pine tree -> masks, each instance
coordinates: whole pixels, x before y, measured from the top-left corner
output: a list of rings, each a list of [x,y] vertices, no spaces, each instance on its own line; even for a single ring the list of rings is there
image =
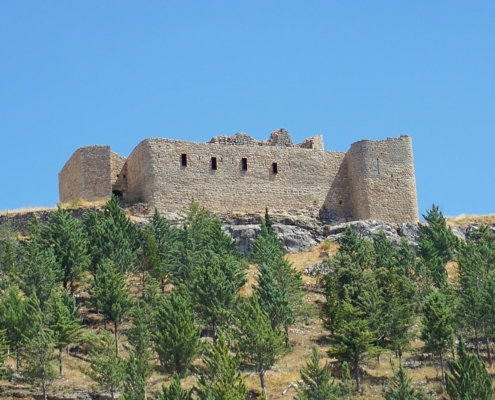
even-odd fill
[[[269,313],[273,326],[283,326],[285,333],[285,344],[287,348],[289,344],[288,327],[294,323],[296,315],[301,313],[302,297],[302,288],[303,284],[302,280],[301,273],[293,268],[291,264],[284,258],[283,245],[275,231],[267,209],[264,218],[261,222],[261,230],[254,243],[252,252],[249,259],[258,266],[259,276],[259,286],[256,292],[260,298],[260,304],[265,312]]]
[[[262,263],[258,268],[259,273],[258,284],[257,286],[253,286],[253,290],[259,298],[260,305],[263,311],[267,313],[270,318],[273,330],[274,329],[281,326],[285,327],[293,323],[294,317],[286,297],[286,293],[278,286],[275,280],[273,269],[269,267],[266,263]]]
[[[446,275],[445,264],[456,256],[456,249],[458,245],[458,240],[447,225],[442,213],[437,205],[433,204],[431,209],[427,211],[427,214],[423,216],[428,224],[419,224],[420,233],[419,248],[419,254],[426,264],[431,273],[434,282],[437,288],[440,288],[446,284]]]
[[[159,395],[158,400],[192,400],[192,390],[183,390],[181,387],[179,374],[174,373],[172,382],[169,387],[162,386],[162,393]]]
[[[16,365],[16,370],[20,371],[20,351],[22,347],[24,338],[23,334],[28,329],[29,320],[26,308],[26,301],[22,298],[18,289],[15,285],[11,285],[3,294],[0,303],[0,328],[4,330],[10,350],[15,353]]]
[[[145,239],[143,247],[143,252],[151,274],[155,278],[161,281],[162,293],[164,289],[165,279],[178,263],[179,257],[178,248],[179,230],[171,225],[170,222],[161,215],[155,207],[155,211],[145,232]]]
[[[298,395],[294,398],[297,400],[338,400],[342,398],[342,394],[340,388],[335,383],[331,376],[328,363],[326,363],[320,367],[320,354],[316,346],[313,346],[310,360],[306,362],[306,365],[301,368],[300,373],[303,384],[297,390]]]
[[[6,338],[6,330],[0,330],[0,372],[2,368],[5,361],[8,356],[8,352],[9,348],[7,339]]]
[[[205,354],[204,361],[206,369],[199,377],[197,391],[198,399],[203,400],[215,399],[218,400],[245,400],[247,395],[247,388],[244,380],[238,370],[240,363],[240,359],[238,355],[234,356],[230,354],[228,345],[224,336],[220,334],[216,343],[214,343],[207,348]]]
[[[116,393],[122,386],[125,375],[125,362],[118,354],[115,340],[109,331],[103,331],[101,337],[101,342],[92,349],[89,354],[90,369],[81,369],[81,371],[97,383],[101,389],[109,391],[113,400]]]
[[[433,291],[425,301],[424,312],[422,319],[421,338],[424,342],[427,350],[439,355],[442,373],[442,381],[445,386],[445,374],[444,357],[447,350],[452,346],[454,337],[453,322],[453,316],[451,310],[447,304],[445,295],[438,291]]]
[[[446,388],[451,400],[491,400],[493,397],[492,378],[482,361],[475,355],[467,352],[462,336],[459,341],[458,350],[458,358],[455,360],[449,360],[448,365],[450,373],[446,375]]]
[[[425,397],[415,390],[411,383],[411,379],[407,375],[401,364],[399,364],[399,369],[397,373],[391,381],[390,380],[390,385],[387,389],[383,394],[383,397],[387,400],[423,400]]]
[[[244,267],[240,262],[233,258],[226,255],[222,257],[211,250],[204,250],[199,258],[199,262],[194,274],[188,283],[184,286],[187,290],[193,306],[200,320],[207,325],[212,335],[214,340],[216,340],[217,330],[226,325],[232,316],[237,299],[237,294],[246,281],[246,277]]]
[[[34,219],[29,225],[29,231],[30,237],[23,249],[22,254],[21,290],[29,296],[33,295],[38,298],[42,309],[44,309],[47,302],[51,297],[53,292],[62,280],[63,274],[57,264],[54,251],[45,241],[42,236],[42,228],[38,220]]]
[[[80,221],[73,217],[69,211],[63,209],[59,206],[56,212],[52,213],[49,218],[47,225],[42,229],[42,233],[49,246],[53,248],[57,264],[61,270],[63,275],[62,279],[63,287],[72,294],[76,287],[76,282],[80,279],[81,275],[87,268],[90,261],[90,257],[88,253],[88,246],[86,234],[83,229]]]
[[[195,317],[189,301],[180,293],[178,289],[174,289],[168,298],[163,298],[158,301],[155,319],[155,330],[153,338],[160,362],[166,370],[173,371],[182,376],[187,373],[189,366],[192,361],[200,352],[200,346],[199,342],[201,331],[195,324]]]
[[[26,338],[26,346],[22,354],[23,366],[22,371],[27,380],[36,384],[40,384],[42,389],[44,400],[47,400],[47,386],[56,378],[57,374],[54,365],[56,361],[55,351],[55,343],[51,330],[40,329],[32,338]]]
[[[128,353],[128,357],[126,361],[126,374],[124,382],[124,396],[126,400],[141,400],[146,398],[147,380],[151,377],[153,370],[153,366],[151,362],[152,352],[152,334],[150,329],[152,313],[145,302],[139,302],[131,311],[131,316],[132,326],[126,333],[128,340],[130,346],[126,346]]]
[[[348,302],[344,301],[341,303],[345,317],[340,325],[331,339],[334,346],[327,352],[331,357],[335,357],[341,362],[345,361],[350,363],[354,370],[357,391],[361,394],[361,380],[360,367],[362,360],[374,350],[373,341],[374,343],[377,334],[369,329],[369,322],[365,317],[362,311]]]
[[[241,356],[242,362],[253,370],[259,375],[261,387],[266,397],[265,374],[284,353],[284,334],[278,329],[272,329],[270,318],[261,308],[257,297],[253,296],[248,300],[246,300],[241,303],[237,312],[235,325],[232,329],[232,337],[236,343],[235,347],[237,351]]]
[[[103,214],[101,214],[93,210],[86,211],[84,215],[84,228],[87,234],[91,258],[91,270],[93,274],[96,274],[98,266],[106,259],[112,261],[118,271],[124,273],[133,270],[137,261],[137,251],[141,245],[142,237],[141,231],[133,224],[120,207],[118,197],[112,196],[110,200],[105,204]]]
[[[92,294],[93,302],[100,306],[103,312],[105,320],[113,323],[114,329],[115,344],[118,352],[118,343],[119,339],[118,332],[118,327],[122,322],[124,317],[130,309],[131,305],[131,301],[128,288],[126,283],[125,276],[122,272],[119,272],[111,261],[105,260],[99,265],[97,274],[92,284]]]
[[[63,375],[62,353],[64,348],[68,347],[70,343],[74,342],[80,337],[82,326],[82,319],[79,314],[79,310],[77,306],[74,298],[69,295],[68,291],[64,289],[60,295],[55,294],[49,303],[49,308],[48,325],[52,332],[55,343],[59,351],[58,359],[59,363],[59,374]]]

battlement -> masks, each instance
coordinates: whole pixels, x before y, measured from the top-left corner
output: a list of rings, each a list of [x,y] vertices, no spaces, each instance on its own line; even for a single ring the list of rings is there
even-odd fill
[[[212,211],[227,212],[262,211],[266,208],[284,210],[317,205],[340,220],[377,219],[389,222],[416,222],[418,218],[417,201],[411,138],[405,135],[380,141],[364,140],[352,144],[348,153],[324,151],[322,136],[314,136],[295,146],[287,130],[279,129],[272,132],[268,140],[259,141],[244,133],[238,133],[232,136],[216,136],[206,143],[157,138],[144,140],[136,146],[127,159],[111,152],[109,146],[90,146],[77,149],[59,174],[60,202],[68,202],[76,197],[91,201],[109,197],[112,192],[130,201],[145,202],[163,211],[180,211],[186,209],[192,197]]]

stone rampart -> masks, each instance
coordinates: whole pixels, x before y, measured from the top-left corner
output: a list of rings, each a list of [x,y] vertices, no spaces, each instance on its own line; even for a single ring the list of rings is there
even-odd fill
[[[316,205],[334,210],[338,215],[345,217],[351,215],[347,178],[347,169],[342,164],[345,154],[341,153],[310,150],[301,148],[276,146],[253,146],[245,145],[229,146],[213,143],[205,144],[164,139],[147,139],[139,144],[129,157],[127,163],[129,174],[127,192],[128,196],[157,206],[160,211],[185,210],[193,197],[207,208],[216,211],[235,211],[252,210],[300,208]]]
[[[90,201],[108,198],[112,192],[125,198],[129,202],[146,202],[164,212],[185,210],[193,197],[213,212],[259,212],[267,208],[274,210],[300,209],[317,206],[334,219],[344,221],[366,219],[382,220],[388,222],[418,222],[417,200],[411,137],[405,136],[378,141],[365,140],[354,143],[347,153],[324,151],[322,136],[314,136],[297,145],[293,144],[287,131],[280,129],[272,132],[268,140],[258,141],[243,132],[232,136],[217,136],[207,143],[201,143],[164,139],[145,139],[138,145],[127,159],[111,152],[109,146],[88,146],[77,150],[59,173],[60,200],[65,203],[77,197]]]
[[[349,172],[349,185],[354,219],[361,220],[369,219],[398,222],[418,221],[418,214],[416,188],[411,137],[404,135],[398,138],[390,138],[380,141],[363,140],[352,144],[346,156]]]

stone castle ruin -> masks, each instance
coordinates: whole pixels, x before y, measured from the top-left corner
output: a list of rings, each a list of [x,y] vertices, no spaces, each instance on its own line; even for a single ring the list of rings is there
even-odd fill
[[[213,212],[231,212],[264,211],[266,207],[277,210],[300,209],[317,206],[339,219],[348,221],[370,219],[392,222],[418,222],[418,209],[411,137],[405,135],[380,141],[362,140],[352,144],[347,153],[325,151],[322,136],[314,136],[294,146],[288,131],[281,129],[273,131],[268,140],[258,141],[243,132],[230,136],[218,136],[205,143],[157,138],[142,140],[127,159],[111,151],[110,146],[88,146],[77,149],[59,173],[59,191],[61,204],[78,198],[90,201],[106,199],[113,193],[131,202],[145,202],[163,212],[181,211],[187,208],[192,197]]]

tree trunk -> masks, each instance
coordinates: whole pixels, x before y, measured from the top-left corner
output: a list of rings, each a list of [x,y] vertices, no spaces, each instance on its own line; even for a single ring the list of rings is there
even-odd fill
[[[478,358],[480,358],[481,360],[480,351],[478,335],[478,331],[479,330],[475,329],[475,336],[476,346],[476,350]]]
[[[440,360],[441,366],[442,382],[444,387],[446,386],[445,377],[444,360],[444,356],[443,351],[440,351]]]
[[[286,326],[284,327],[285,331],[285,348],[287,349],[289,346],[289,335],[288,326]]]
[[[264,376],[265,375],[265,371],[261,371],[259,374],[261,387],[265,395],[266,399],[268,399],[267,394]]]
[[[117,355],[119,351],[118,346],[118,339],[119,341],[118,334],[118,329],[117,331],[118,326],[118,322],[116,321],[114,321],[114,331],[115,343]]]
[[[63,374],[62,357],[63,347],[61,346],[59,346],[59,373],[61,377]]]
[[[46,384],[46,383],[43,379],[42,384],[43,399],[46,400],[47,400]]]
[[[17,347],[16,352],[16,369],[18,373],[20,370],[20,351]]]
[[[399,345],[398,352],[399,363],[402,364],[402,349]]]
[[[377,358],[377,364],[380,365],[381,363],[381,355],[382,354],[378,353]],[[379,344],[379,340],[377,340],[376,342],[376,346],[378,349]]]
[[[361,385],[361,381],[359,369],[359,362],[356,358],[354,365],[355,371],[355,376],[357,388],[358,393],[361,393],[362,390]]]
[[[490,368],[493,366],[492,356],[491,353],[490,344],[490,340],[487,334],[485,338],[486,343],[487,353],[488,361]]]

